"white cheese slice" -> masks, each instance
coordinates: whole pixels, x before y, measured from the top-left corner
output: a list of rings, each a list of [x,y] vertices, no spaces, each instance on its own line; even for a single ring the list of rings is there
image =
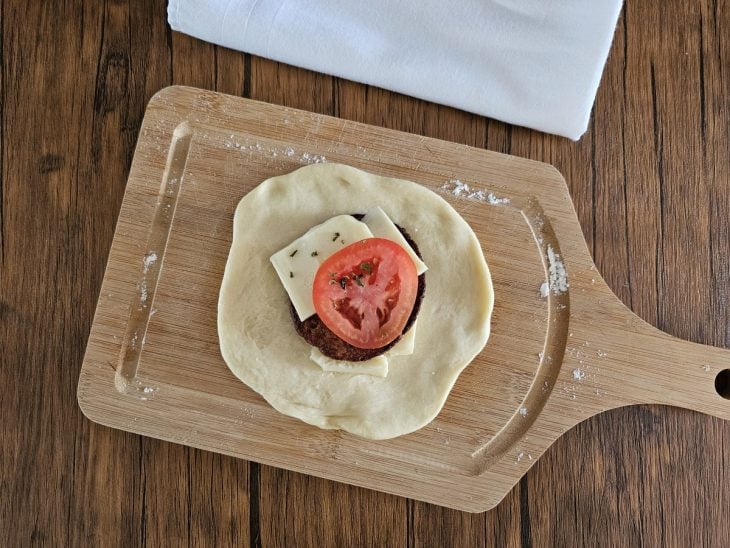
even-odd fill
[[[416,320],[411,327],[391,349],[386,354],[390,356],[401,356],[413,354],[415,347],[415,341],[416,329],[418,321]]]
[[[386,377],[388,373],[388,358],[384,355],[380,355],[368,360],[357,362],[353,362],[341,360],[336,360],[324,355],[317,347],[311,347],[310,358],[325,371],[329,372],[346,373],[355,375],[359,374],[363,374],[380,377]]]
[[[388,239],[398,244],[406,250],[416,266],[417,274],[420,275],[426,271],[427,267],[411,247],[393,222],[384,211],[381,207],[374,207],[366,212],[362,220],[368,227],[372,233],[374,237]]]
[[[302,321],[315,314],[312,297],[313,279],[321,263],[338,250],[350,244],[374,236],[368,226],[349,215],[340,215],[312,228],[286,247],[271,256],[270,260]]]

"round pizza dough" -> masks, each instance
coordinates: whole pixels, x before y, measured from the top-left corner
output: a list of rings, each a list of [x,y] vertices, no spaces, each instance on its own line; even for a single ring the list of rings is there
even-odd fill
[[[491,277],[477,237],[462,217],[443,198],[416,183],[374,175],[348,166],[325,163],[303,167],[291,173],[266,180],[242,199],[235,212],[232,244],[221,287],[218,309],[218,328],[222,355],[234,375],[262,396],[280,412],[324,429],[341,429],[369,439],[386,439],[410,433],[426,425],[438,414],[459,374],[483,348],[488,338],[493,299]],[[290,315],[288,297],[268,258],[312,227],[336,215],[363,212],[375,206],[381,206],[392,220],[409,232],[418,245],[428,269],[426,293],[418,319],[414,354],[390,357],[389,373],[386,378],[324,371],[309,359],[310,347],[295,331]]]

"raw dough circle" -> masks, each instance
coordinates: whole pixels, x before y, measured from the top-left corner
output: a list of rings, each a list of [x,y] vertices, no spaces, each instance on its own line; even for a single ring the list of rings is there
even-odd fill
[[[416,183],[374,175],[348,166],[327,163],[307,166],[285,175],[266,180],[240,200],[234,217],[233,240],[222,283],[218,307],[218,328],[222,355],[234,375],[265,398],[278,411],[325,429],[341,429],[369,439],[387,439],[415,431],[430,422],[439,412],[459,374],[483,348],[488,338],[494,296],[490,274],[477,237],[461,216],[440,196]],[[414,354],[390,357],[389,373],[386,378],[325,372],[309,359],[310,347],[294,330],[289,310],[288,298],[268,258],[312,227],[336,215],[363,212],[374,206],[381,206],[393,221],[411,233],[428,265],[426,293],[418,319]]]

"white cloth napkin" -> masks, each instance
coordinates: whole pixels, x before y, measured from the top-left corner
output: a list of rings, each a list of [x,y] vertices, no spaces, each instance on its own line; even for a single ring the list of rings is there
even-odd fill
[[[623,1],[619,0],[303,0],[169,0],[168,17],[171,28],[210,42],[313,70],[380,87],[516,124],[577,139],[584,133]]]

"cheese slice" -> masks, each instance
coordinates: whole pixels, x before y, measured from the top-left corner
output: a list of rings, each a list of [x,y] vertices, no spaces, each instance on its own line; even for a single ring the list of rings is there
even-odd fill
[[[388,239],[400,245],[409,255],[416,266],[417,272],[419,276],[427,270],[427,267],[411,247],[393,222],[384,211],[381,207],[374,207],[366,212],[362,220],[368,227],[372,233],[374,237]]]
[[[299,317],[302,321],[315,314],[312,296],[313,279],[321,263],[338,250],[357,241],[374,237],[368,226],[349,215],[340,215],[312,228],[303,235],[281,250],[271,256],[270,260],[291,300]]]
[[[380,355],[368,360],[357,362],[353,362],[333,359],[325,355],[317,347],[311,347],[310,359],[327,372],[345,373],[355,375],[364,374],[379,377],[386,377],[388,373],[388,358],[384,355]]]
[[[404,356],[413,354],[415,347],[415,341],[416,329],[418,321],[416,320],[411,327],[391,349],[385,354],[391,356]]]

